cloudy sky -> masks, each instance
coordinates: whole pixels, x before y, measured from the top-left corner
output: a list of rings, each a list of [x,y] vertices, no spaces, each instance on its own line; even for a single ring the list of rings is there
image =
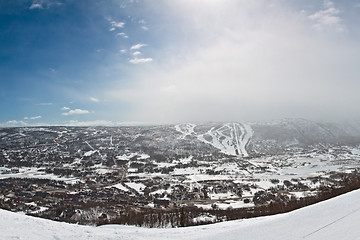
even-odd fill
[[[53,125],[103,125],[149,123],[166,123],[210,121],[246,121],[301,117],[316,120],[360,119],[360,0],[331,1],[301,0],[156,0],[143,1],[108,0],[0,0],[0,126]]]

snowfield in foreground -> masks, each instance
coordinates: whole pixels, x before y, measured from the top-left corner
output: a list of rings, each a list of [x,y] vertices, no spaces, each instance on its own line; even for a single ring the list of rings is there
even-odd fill
[[[110,225],[99,227],[81,226],[35,218],[21,214],[0,210],[0,227],[1,239],[67,239],[135,239],[153,240],[166,239],[225,239],[229,240],[248,239],[275,239],[279,240],[298,239],[325,239],[329,240],[334,239],[358,239],[360,235],[360,229],[357,222],[360,218],[360,189],[350,193],[307,207],[289,213],[251,219],[239,220],[201,226],[172,229],[153,229],[128,226]]]

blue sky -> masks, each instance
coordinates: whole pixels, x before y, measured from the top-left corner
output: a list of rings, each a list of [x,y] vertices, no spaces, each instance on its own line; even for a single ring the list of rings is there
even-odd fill
[[[67,125],[109,125],[147,123],[172,123],[188,121],[237,121],[270,119],[288,117],[301,117],[319,120],[360,119],[359,103],[360,71],[358,65],[360,58],[360,1],[285,1],[185,0],[134,1],[118,0],[18,0],[12,1],[0,0],[0,126]]]

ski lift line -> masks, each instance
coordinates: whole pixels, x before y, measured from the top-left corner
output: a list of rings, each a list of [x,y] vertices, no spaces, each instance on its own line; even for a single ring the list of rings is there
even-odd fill
[[[337,219],[314,231],[304,236],[303,235],[303,239],[304,239],[324,229],[334,224],[351,215],[360,210],[360,208],[357,208],[357,209]]]

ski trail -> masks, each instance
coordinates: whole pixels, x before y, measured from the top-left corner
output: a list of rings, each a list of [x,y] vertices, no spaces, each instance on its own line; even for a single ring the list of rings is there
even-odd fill
[[[244,134],[242,135],[241,142],[241,150],[242,154],[244,157],[248,157],[249,155],[246,149],[246,147],[250,141],[253,135],[253,131],[251,127],[249,125],[245,124],[240,124],[239,122],[239,127],[240,127]]]
[[[188,124],[179,124],[174,126],[176,131],[180,132],[183,135],[179,137],[179,139],[183,139],[187,136],[190,135],[195,134],[194,127],[195,129],[196,125],[191,123],[186,123]]]
[[[245,142],[245,140],[247,137],[247,132],[243,126],[242,124],[237,123],[237,124],[240,129],[242,133],[240,137],[241,141],[239,145],[240,145],[239,147],[239,151],[240,151],[242,156],[244,157],[248,157],[248,154],[245,147],[246,147],[247,142]]]
[[[216,133],[220,136],[217,136],[218,140],[224,148],[226,153],[233,155],[237,155],[236,152],[236,151],[233,146],[233,141],[234,137],[233,134],[233,130],[230,124],[226,124],[216,130]],[[222,132],[229,130],[230,132],[230,136],[227,135]],[[223,140],[220,139],[223,137]]]
[[[214,131],[214,128],[212,128],[206,133],[212,137],[212,143],[209,143],[212,145],[217,148],[221,150],[221,152],[228,154],[233,154],[229,148],[224,142],[226,143],[226,140],[229,138],[226,136],[221,132],[217,130]],[[221,138],[222,135],[224,138],[224,140],[222,141],[220,140]]]
[[[253,134],[253,131],[249,125],[245,124],[237,123],[233,122],[224,124],[219,127],[213,127],[205,133],[201,134],[197,134],[194,129],[197,126],[194,124],[180,124],[174,126],[177,131],[182,134],[178,139],[183,139],[187,136],[192,135],[197,137],[201,141],[205,143],[209,144],[218,149],[223,153],[231,155],[236,156],[248,157],[249,155],[246,148]],[[207,140],[205,136],[211,137],[212,138]]]
[[[237,123],[233,123],[234,138],[235,140],[235,152],[237,152],[237,156],[238,155],[242,154],[241,144],[239,140],[239,135],[237,129],[238,124]],[[242,139],[243,134],[244,135],[243,131],[241,131],[240,139]]]
[[[104,158],[100,151],[94,148],[90,145],[88,141],[85,141],[86,144],[94,151],[98,152],[102,160],[103,158],[104,160]]]
[[[249,143],[251,139],[253,136],[254,132],[250,125],[246,124],[242,124],[245,130],[246,134],[244,137],[243,142],[245,143],[244,148],[245,150],[245,148]]]
[[[94,149],[86,140],[85,143],[94,151],[97,149]]]
[[[232,129],[227,123],[219,128],[217,128],[213,127],[204,134],[200,134],[196,136],[201,141],[205,143],[209,144],[218,149],[223,153],[231,155],[237,155],[234,150],[232,143],[233,135],[229,136],[223,133],[223,131],[225,131],[228,129],[232,130]],[[205,139],[204,135],[207,135],[211,137],[211,141]]]
[[[253,135],[253,131],[249,125],[240,123],[234,123],[234,128],[236,132],[237,133],[237,127],[241,132],[240,136],[237,134],[236,134],[237,136],[236,142],[238,143],[237,146],[239,153],[239,155],[241,155],[244,157],[248,157],[249,155],[246,149],[246,147],[248,144]]]

